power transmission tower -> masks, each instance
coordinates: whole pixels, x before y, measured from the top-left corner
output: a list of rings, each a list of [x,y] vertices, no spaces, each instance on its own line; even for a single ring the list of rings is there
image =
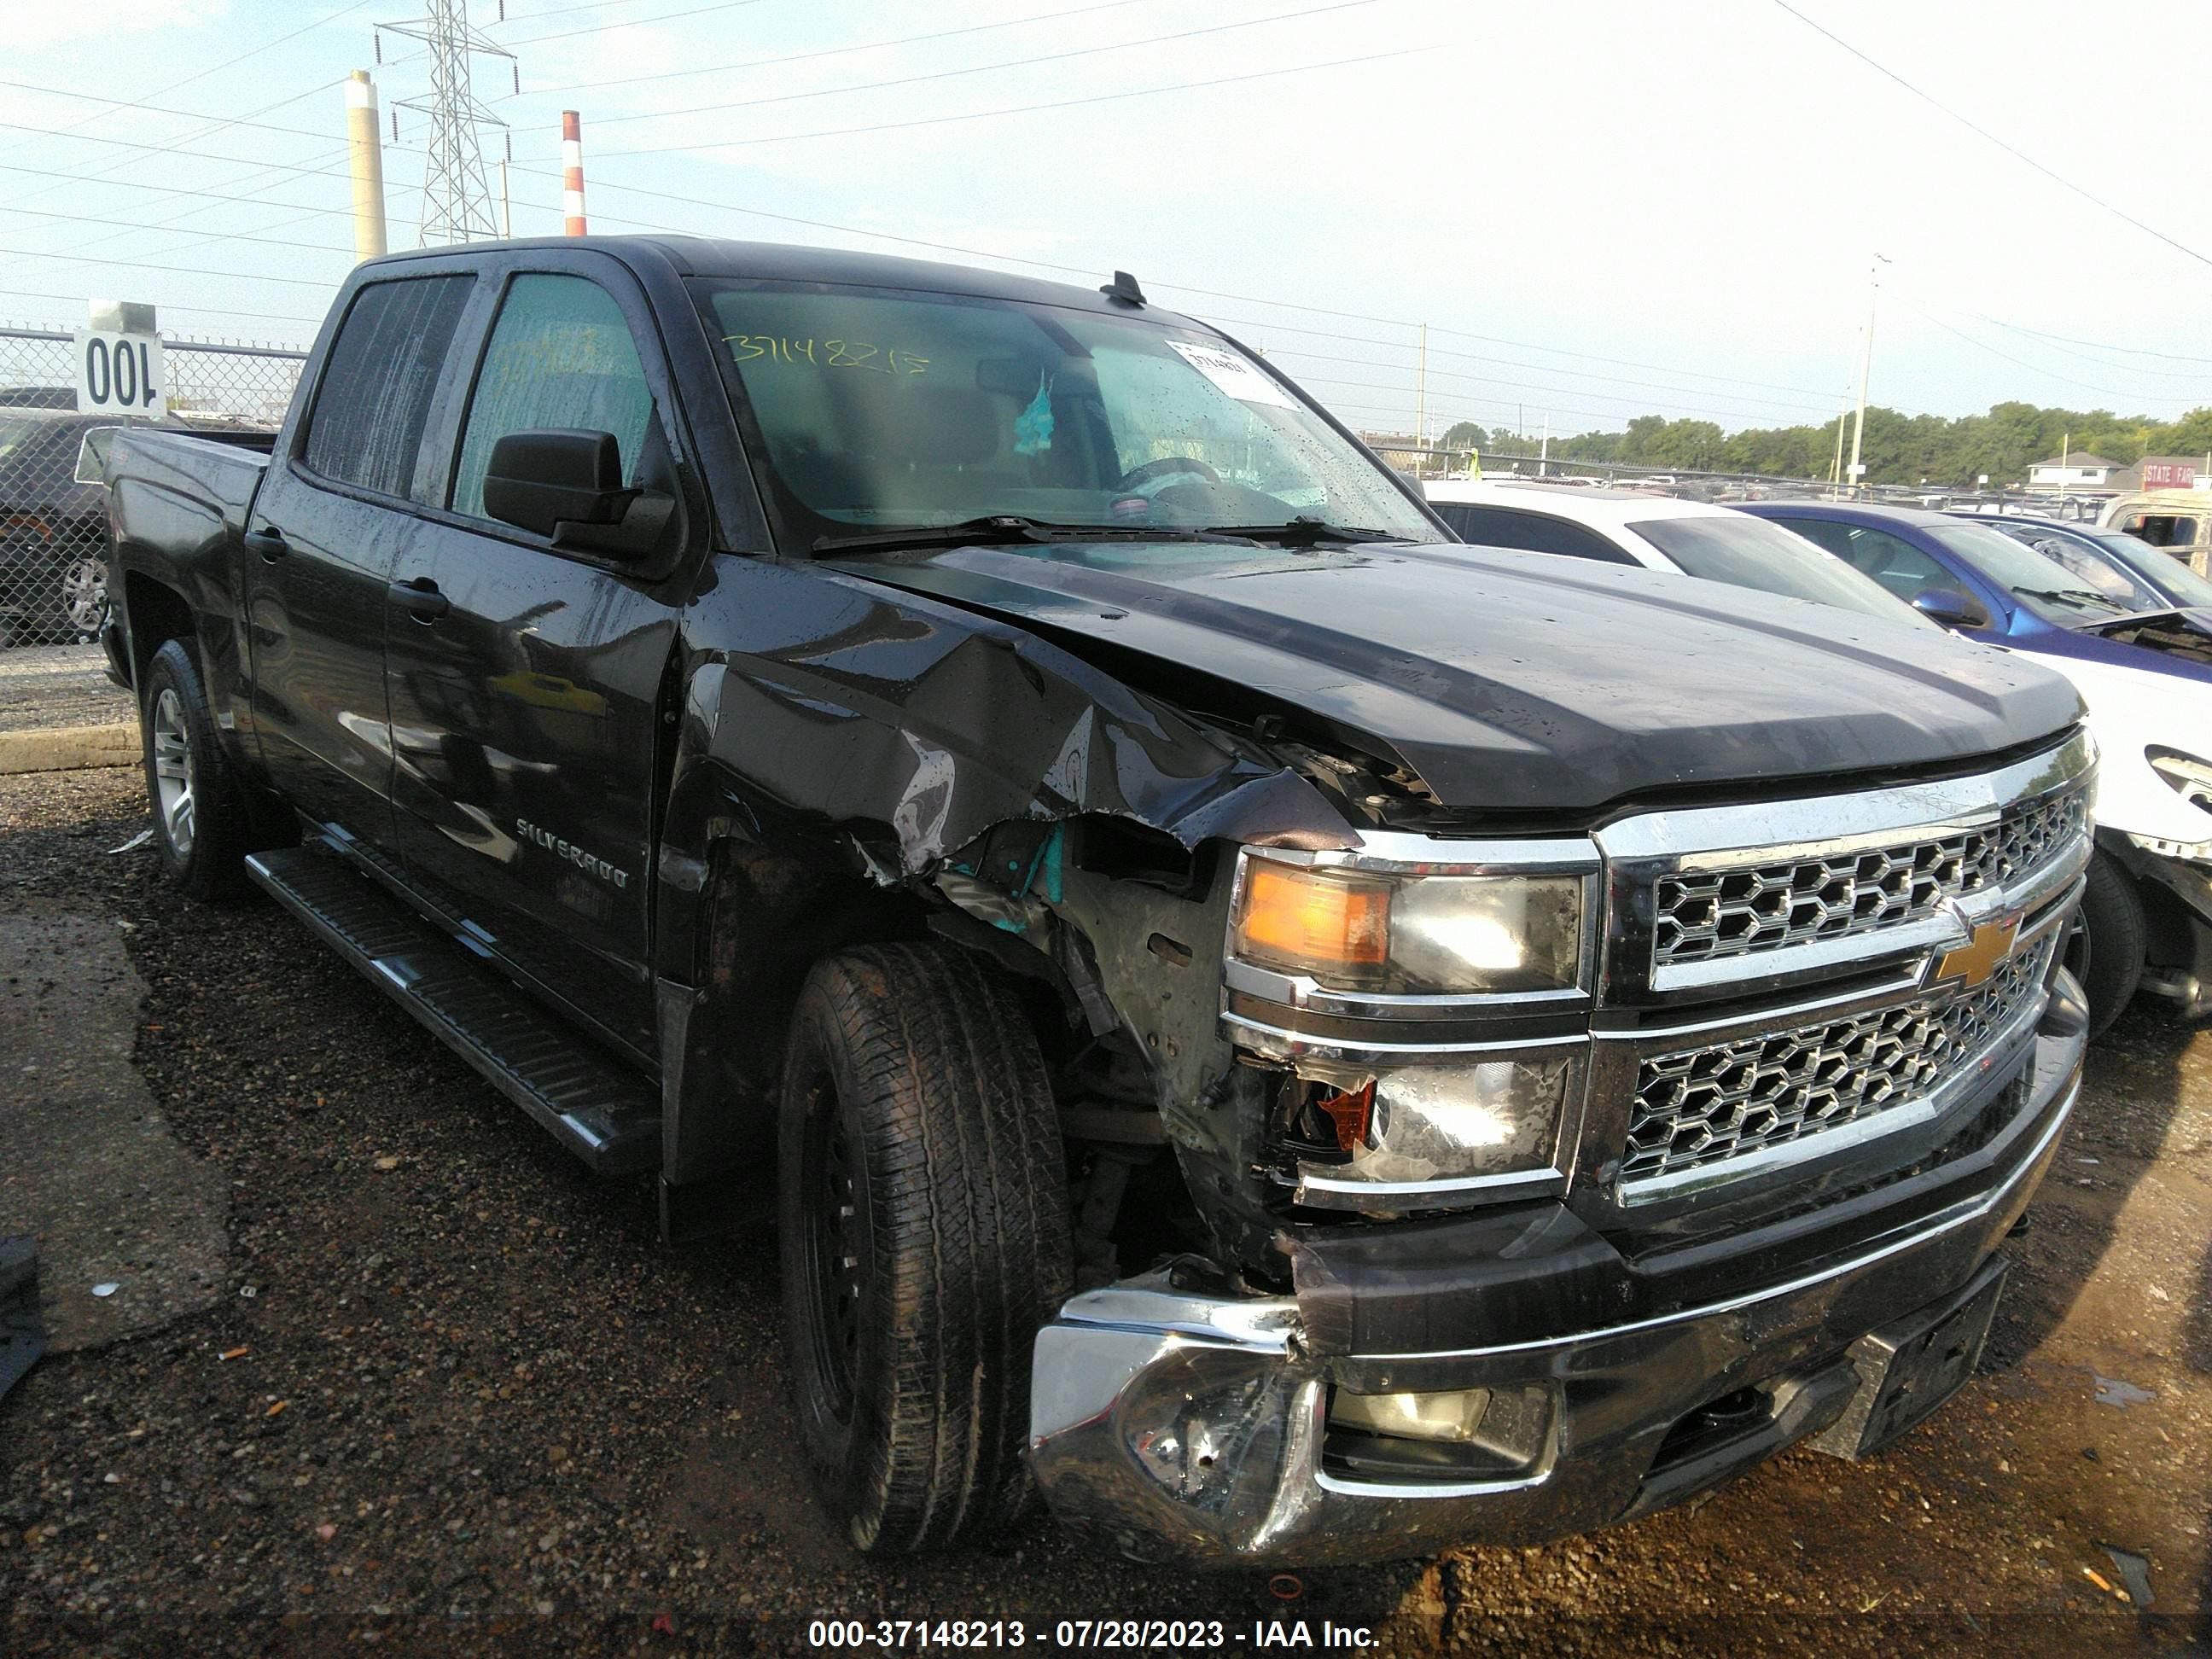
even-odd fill
[[[425,113],[430,118],[418,246],[495,239],[501,234],[477,130],[481,126],[507,125],[473,95],[470,64],[471,53],[514,57],[468,23],[466,0],[425,0],[425,15],[410,22],[378,25],[380,29],[425,42],[430,61],[428,94],[401,101],[399,106]]]

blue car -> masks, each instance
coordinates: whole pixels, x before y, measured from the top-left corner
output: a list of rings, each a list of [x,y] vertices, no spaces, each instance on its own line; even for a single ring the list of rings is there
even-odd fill
[[[1741,510],[1778,522],[1834,554],[1901,599],[1965,636],[2035,656],[2073,681],[2084,696],[2102,752],[2096,846],[2081,913],[2087,939],[2078,969],[2100,1030],[2140,986],[2172,996],[2191,1016],[2212,1012],[2212,603],[2196,605],[2204,583],[2152,548],[2141,547],[2148,570],[2087,563],[2090,550],[2067,544],[2075,558],[2062,563],[2039,545],[2049,537],[2095,533],[2073,526],[2039,525],[2033,544],[2012,532],[2021,522],[1848,503],[1808,501],[1752,504]]]
[[[1926,614],[1971,639],[2041,654],[2155,671],[2212,683],[2212,609],[2179,608],[2161,599],[2147,608],[2121,605],[2066,568],[1988,523],[1936,512],[1820,501],[1787,501],[1745,505],[1740,510],[1781,523],[1826,549]]]
[[[2045,556],[2130,611],[2192,607],[2212,609],[2212,583],[2178,559],[2133,535],[2092,525],[2031,515],[1954,514],[1951,516],[1996,528]]]

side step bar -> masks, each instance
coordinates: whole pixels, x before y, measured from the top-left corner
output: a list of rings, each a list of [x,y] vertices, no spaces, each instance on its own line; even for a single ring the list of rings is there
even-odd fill
[[[556,1018],[463,947],[414,915],[376,883],[337,857],[304,847],[255,854],[246,860],[248,876],[602,1176],[619,1176],[657,1169],[661,1157],[659,1097],[653,1085],[584,1039],[562,1030]]]

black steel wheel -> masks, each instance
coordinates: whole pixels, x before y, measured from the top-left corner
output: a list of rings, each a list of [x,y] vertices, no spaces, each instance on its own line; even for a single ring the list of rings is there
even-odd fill
[[[822,1407],[839,1425],[850,1424],[860,1358],[862,1312],[868,1304],[872,1262],[866,1168],[859,1156],[832,1079],[825,1070],[807,1085],[801,1178],[806,1188],[805,1273],[816,1298],[811,1322],[814,1365],[823,1385]]]
[[[1030,1492],[1024,1452],[1033,1337],[1070,1291],[1073,1272],[1062,1146],[1046,1069],[1018,997],[997,973],[950,945],[905,944],[856,948],[821,963],[810,975],[793,1014],[778,1108],[779,1201],[787,1352],[805,1457],[816,1490],[858,1550],[887,1557],[943,1547],[999,1525],[1018,1511]]]

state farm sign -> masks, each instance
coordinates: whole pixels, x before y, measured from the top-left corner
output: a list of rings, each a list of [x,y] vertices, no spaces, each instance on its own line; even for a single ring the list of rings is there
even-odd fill
[[[2189,489],[2196,486],[2197,469],[2195,462],[2146,460],[2142,465],[2142,482],[2144,489]]]

